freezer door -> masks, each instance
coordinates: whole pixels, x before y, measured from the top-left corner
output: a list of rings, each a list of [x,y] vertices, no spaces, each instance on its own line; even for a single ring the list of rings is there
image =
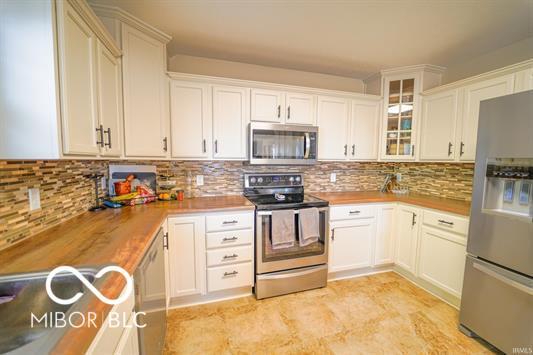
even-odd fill
[[[533,349],[533,279],[506,270],[468,255],[466,265],[460,314],[460,324],[506,353],[512,354],[524,349],[530,354]]]
[[[516,219],[509,216],[488,213],[482,211],[485,187],[487,160],[497,158],[533,158],[533,102],[533,91],[525,92],[484,101],[480,104],[480,111],[473,193],[467,250],[469,253],[529,276],[533,276],[533,219]]]

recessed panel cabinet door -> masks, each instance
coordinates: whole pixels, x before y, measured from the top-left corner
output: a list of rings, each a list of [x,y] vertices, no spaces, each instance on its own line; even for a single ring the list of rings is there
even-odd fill
[[[96,47],[96,36],[85,22],[71,7],[67,2],[60,2],[61,11],[58,20],[59,29],[58,34],[60,77],[63,154],[95,155],[100,151],[96,141],[101,138],[97,130],[97,98],[95,58]]]
[[[151,157],[166,157],[169,144],[165,141],[168,123],[168,104],[166,96],[168,92],[166,84],[167,80],[165,76],[166,69],[165,60],[166,53],[164,44],[125,24],[122,24],[123,74],[124,113],[125,151],[126,156]]]
[[[330,237],[329,266],[329,272],[335,272],[353,269],[370,266],[372,263],[371,257],[372,253],[372,246],[374,235],[374,230],[375,218],[367,218],[363,219],[356,219],[348,221],[336,222],[332,223]]]
[[[408,206],[399,206],[398,209],[397,231],[396,244],[396,264],[406,270],[414,274],[415,274],[417,245],[418,241],[419,220],[421,217],[419,210]]]
[[[395,232],[394,228],[396,208],[394,204],[385,206],[378,207],[377,212],[377,224],[374,253],[374,265],[390,264],[394,263],[394,238]]]
[[[318,146],[318,160],[346,160],[348,153],[348,146],[347,142],[349,117],[349,101],[342,98],[320,96],[318,99],[318,112],[317,123],[319,127]]]
[[[205,277],[206,273],[205,244],[205,218],[201,216],[195,217],[172,217],[168,219],[168,227],[169,239],[168,239],[170,283],[170,297],[177,297],[205,293],[206,285]]]
[[[251,120],[254,121],[270,122],[275,123],[283,123],[285,115],[283,98],[285,93],[273,90],[253,89],[251,91]]]
[[[488,80],[474,84],[465,88],[465,99],[459,147],[459,160],[464,161],[471,161],[475,160],[480,101],[489,99],[513,93],[514,75],[510,74],[497,78]]]
[[[121,132],[122,112],[122,88],[120,67],[120,63],[119,59],[115,58],[109,50],[98,41],[97,48],[97,57],[98,99],[98,114],[100,123],[103,129],[103,135],[104,149],[101,150],[101,155],[106,156],[120,156],[122,153],[122,136]]]
[[[240,87],[220,86],[213,86],[213,157],[217,159],[246,159],[247,135],[247,130],[249,122],[249,101],[250,103],[249,89]]]
[[[420,160],[454,160],[456,147],[455,146],[455,135],[458,112],[458,94],[459,90],[456,89],[423,98],[423,105],[421,135],[420,152]]]
[[[350,159],[361,160],[370,160],[378,158],[379,123],[380,121],[380,112],[381,102],[368,102],[352,101],[352,108],[351,131],[351,143],[349,147],[349,155]]]
[[[286,119],[285,123],[289,124],[293,124],[314,125],[316,121],[315,118],[315,100],[315,96],[306,94],[292,93],[286,93]]]
[[[211,122],[210,99],[210,95],[209,86],[205,84],[180,81],[171,81],[170,97],[171,123],[172,158],[207,158],[211,152],[210,141]]]

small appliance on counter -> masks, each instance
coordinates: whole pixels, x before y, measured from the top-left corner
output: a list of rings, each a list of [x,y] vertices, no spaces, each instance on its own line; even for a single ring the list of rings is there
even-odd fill
[[[157,178],[156,170],[155,166],[141,165],[109,165],[109,199],[104,203],[109,207],[119,207],[125,205],[134,205],[152,202],[156,200]]]

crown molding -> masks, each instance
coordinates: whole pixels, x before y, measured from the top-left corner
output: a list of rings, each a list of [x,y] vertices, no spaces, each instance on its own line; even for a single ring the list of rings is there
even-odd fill
[[[108,17],[113,18],[125,23],[150,36],[165,44],[167,44],[172,38],[171,36],[163,32],[126,11],[125,11],[118,7],[106,5],[98,4],[91,3],[91,7],[98,16],[104,17]]]
[[[428,64],[422,64],[416,65],[406,66],[381,70],[380,73],[383,76],[387,75],[400,74],[412,72],[429,72],[437,74],[442,74],[446,69],[446,67]]]

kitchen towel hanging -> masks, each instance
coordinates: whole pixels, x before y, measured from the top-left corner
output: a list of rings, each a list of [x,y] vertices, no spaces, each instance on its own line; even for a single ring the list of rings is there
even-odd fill
[[[280,249],[292,247],[294,246],[295,239],[295,235],[294,214],[293,210],[281,210],[277,211],[272,211],[272,249]]]
[[[306,208],[299,210],[299,240],[300,246],[306,246],[313,243],[317,242],[319,238],[319,212],[317,208]]]

